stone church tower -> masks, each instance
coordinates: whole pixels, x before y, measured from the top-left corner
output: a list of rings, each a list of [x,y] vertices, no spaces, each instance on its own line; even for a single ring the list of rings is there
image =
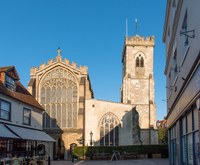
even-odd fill
[[[154,77],[153,73],[154,53],[154,37],[146,37],[146,38],[135,35],[137,36],[125,37],[124,47],[122,55],[123,70],[122,79],[121,98],[121,102],[127,104],[132,104],[135,108],[139,115],[139,127],[142,128],[141,133],[142,138],[148,137],[150,139],[141,139],[146,142],[153,143],[152,141],[153,131],[156,127],[156,109],[154,97]]]

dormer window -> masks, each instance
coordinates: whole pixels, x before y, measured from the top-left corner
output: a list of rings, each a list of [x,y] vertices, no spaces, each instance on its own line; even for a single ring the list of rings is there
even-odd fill
[[[14,79],[7,75],[6,74],[5,84],[6,88],[10,89],[11,90],[15,90],[15,83]]]

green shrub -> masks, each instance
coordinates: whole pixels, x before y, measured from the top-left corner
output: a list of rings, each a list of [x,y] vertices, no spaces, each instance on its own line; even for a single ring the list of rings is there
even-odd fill
[[[103,153],[112,155],[113,151],[117,151],[122,155],[126,153],[131,153],[146,154],[161,154],[163,158],[164,157],[168,157],[168,146],[166,145],[133,145],[129,146],[92,146],[92,151],[93,155]],[[84,153],[83,151],[83,147],[75,147],[74,152],[75,155],[80,158],[83,158],[83,153],[84,155],[84,156],[89,157],[91,153],[90,148],[90,146],[85,146],[84,149]]]

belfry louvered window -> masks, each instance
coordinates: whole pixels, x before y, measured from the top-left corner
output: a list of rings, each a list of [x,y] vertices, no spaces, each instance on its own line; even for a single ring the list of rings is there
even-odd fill
[[[144,67],[144,58],[140,55],[136,57],[136,67]]]
[[[60,67],[50,71],[43,79],[40,85],[40,102],[44,108],[45,108],[46,112],[43,117],[44,121],[43,122],[43,127],[46,128],[55,128],[59,127],[64,128],[72,128],[77,127],[77,119],[78,115],[77,108],[77,100],[78,92],[77,81],[75,77],[71,72]]]

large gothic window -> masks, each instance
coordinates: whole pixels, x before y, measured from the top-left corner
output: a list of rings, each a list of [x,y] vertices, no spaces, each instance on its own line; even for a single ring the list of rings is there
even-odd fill
[[[140,53],[139,56],[136,57],[136,67],[144,67],[144,59],[141,55]]]
[[[105,114],[102,118],[100,122],[100,146],[115,146],[119,145],[119,123],[116,116],[113,114],[109,112],[110,113]]]
[[[44,128],[55,128],[59,127],[66,128],[72,128],[77,127],[77,119],[78,115],[77,110],[77,102],[78,90],[76,78],[72,74],[69,70],[65,70],[59,67],[49,72],[44,78],[40,84],[40,102],[45,109],[46,113],[43,118],[44,119],[43,124]]]

